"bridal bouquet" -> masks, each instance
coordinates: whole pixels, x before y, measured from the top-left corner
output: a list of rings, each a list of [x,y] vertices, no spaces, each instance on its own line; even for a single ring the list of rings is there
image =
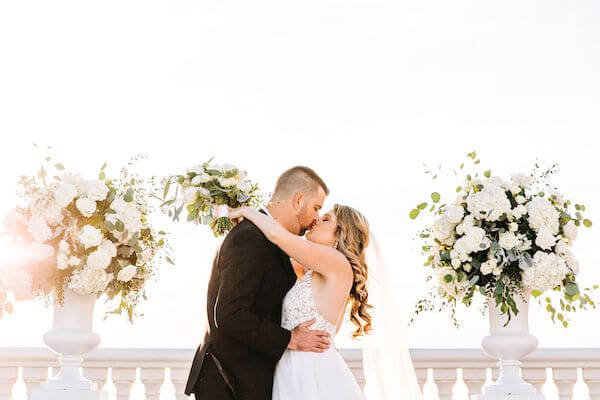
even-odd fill
[[[537,163],[531,175],[517,174],[508,179],[492,175],[490,170],[473,175],[467,174],[464,182],[456,188],[457,196],[450,204],[441,203],[441,195],[437,192],[431,193],[432,207],[425,201],[410,211],[410,218],[415,219],[427,209],[436,217],[432,225],[419,233],[419,238],[425,242],[421,249],[427,258],[425,264],[432,272],[428,280],[436,279],[436,288],[417,304],[415,312],[434,310],[434,297],[443,300],[440,308],[451,307],[453,323],[458,326],[455,316],[455,307],[458,300],[470,307],[475,292],[494,299],[496,304],[507,317],[507,323],[518,311],[513,296],[530,292],[536,298],[549,290],[561,292],[559,312],[550,297],[546,298],[546,308],[553,320],[558,319],[564,327],[568,326],[566,313],[576,312],[576,304],[585,309],[587,305],[596,306],[588,294],[590,288],[581,289],[577,281],[579,263],[571,249],[580,226],[591,227],[593,222],[583,217],[587,207],[581,204],[573,204],[548,183],[549,176],[558,171],[556,165],[543,172]],[[473,151],[469,156],[475,163],[480,163]]]
[[[110,300],[117,298],[118,306],[110,312],[120,314],[125,310],[132,323],[135,309],[141,297],[145,299],[144,285],[155,272],[163,259],[171,263],[165,232],[155,230],[148,220],[150,211],[144,181],[124,168],[119,179],[111,180],[105,178],[105,163],[102,167],[97,179],[85,179],[76,173],[64,171],[63,164],[54,165],[55,176],[49,181],[47,168],[42,166],[36,178],[23,176],[19,182],[24,205],[15,208],[4,220],[5,234],[12,239],[11,247],[17,253],[8,265],[0,266],[0,306],[12,312],[12,305],[7,300],[7,292],[12,292],[16,301],[38,296],[49,297],[52,293],[62,305],[64,290],[68,288],[80,294],[107,295]]]
[[[185,174],[171,176],[165,179],[162,202],[161,206],[176,222],[184,208],[187,212],[187,220],[209,225],[216,237],[223,235],[233,228],[232,223],[228,216],[229,207],[234,208],[245,206],[258,207],[262,202],[257,185],[248,180],[245,172],[230,164],[212,164],[212,160],[188,169]],[[176,189],[173,197],[169,198],[170,189],[175,183]]]

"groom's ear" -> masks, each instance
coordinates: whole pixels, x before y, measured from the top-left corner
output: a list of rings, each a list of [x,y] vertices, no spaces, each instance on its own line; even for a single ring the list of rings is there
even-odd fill
[[[294,208],[297,211],[301,209],[305,199],[303,194],[300,192],[296,192],[292,200],[292,205]]]

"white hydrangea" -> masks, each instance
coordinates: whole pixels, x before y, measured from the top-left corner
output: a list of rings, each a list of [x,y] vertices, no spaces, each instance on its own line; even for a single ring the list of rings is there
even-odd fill
[[[85,192],[85,197],[91,200],[98,201],[102,201],[106,199],[109,189],[105,183],[101,180],[90,180],[85,182],[84,188]]]
[[[509,230],[510,232],[514,232],[518,231],[518,224],[515,222],[511,222],[509,225]]]
[[[477,219],[485,219],[489,221],[496,221],[504,214],[510,215],[511,209],[510,202],[503,188],[493,184],[485,184],[483,190],[472,195],[467,200],[467,206],[470,213]]]
[[[558,233],[559,225],[559,214],[555,207],[545,198],[536,196],[527,204],[528,220],[530,227],[537,232],[544,226],[549,227],[554,234]]]
[[[524,196],[520,195],[519,195],[515,197],[515,202],[516,200],[517,204],[524,204],[527,200]]]
[[[57,205],[63,208],[69,205],[78,194],[78,190],[76,186],[72,184],[68,183],[61,183],[53,192],[54,198]]]
[[[70,249],[68,242],[65,240],[61,240],[59,243],[58,247],[58,251],[62,253],[68,253]]]
[[[505,233],[500,233],[499,238],[499,242],[498,242],[501,247],[507,250],[510,250],[520,245],[522,243],[521,242],[514,233],[510,232],[503,232]]]
[[[482,263],[480,267],[480,272],[484,275],[488,275],[498,268],[497,260],[494,258],[492,258]]]
[[[75,204],[77,208],[84,217],[90,217],[96,210],[96,203],[95,201],[88,198],[81,198],[77,199]]]
[[[50,228],[46,223],[43,218],[34,216],[29,220],[27,228],[29,233],[35,241],[42,242],[49,240],[52,235],[52,232]]]
[[[135,275],[137,271],[137,270],[136,266],[132,265],[130,265],[120,270],[117,276],[117,280],[124,282],[129,282]]]
[[[444,213],[448,219],[452,224],[457,224],[462,221],[462,220],[464,216],[464,208],[460,206],[455,205],[451,205],[446,209]]]
[[[563,226],[563,230],[564,236],[573,241],[576,239],[577,235],[577,227],[572,219],[567,224]]]
[[[527,209],[524,205],[520,204],[511,211],[513,217],[517,220],[521,218],[523,216],[527,214]]]
[[[53,202],[48,204],[41,210],[40,215],[45,221],[48,225],[55,226],[60,225],[63,220],[64,216],[62,211],[63,209],[57,203]]]
[[[474,219],[472,215],[467,215],[461,223],[456,226],[456,233],[460,235],[466,234],[465,233],[468,228],[475,226],[474,225]]]
[[[116,225],[117,221],[123,222],[127,235],[121,232],[115,231],[111,232],[121,241],[127,241],[134,233],[139,231],[142,227],[141,214],[137,209],[133,202],[127,202],[121,197],[116,197],[111,204],[111,209],[115,210],[117,213],[107,215],[106,220]]]
[[[86,249],[97,246],[100,244],[103,238],[102,232],[98,229],[90,225],[84,225],[81,230],[78,238],[80,242],[84,247]]]
[[[523,284],[525,288],[536,290],[543,292],[561,284],[563,280],[569,271],[565,262],[562,258],[553,253],[547,253],[539,250],[534,256],[532,266],[523,270],[522,274]]]
[[[79,294],[100,294],[104,292],[107,286],[113,278],[114,274],[107,274],[103,269],[94,269],[84,268],[83,270],[77,271],[71,276],[68,287],[72,289]]]
[[[542,226],[537,233],[537,236],[535,242],[537,246],[545,250],[549,250],[553,247],[556,242],[556,238],[553,233],[550,227],[546,226]]]
[[[528,176],[524,174],[520,173],[521,174],[514,174],[511,176],[511,180],[516,184],[520,186],[520,187],[527,188],[532,184],[532,179]]]

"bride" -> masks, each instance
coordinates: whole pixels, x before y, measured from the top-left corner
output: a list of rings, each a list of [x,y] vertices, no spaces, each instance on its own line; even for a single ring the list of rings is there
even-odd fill
[[[294,260],[294,266],[300,277],[283,300],[282,327],[290,330],[302,324],[312,329],[325,330],[333,339],[341,327],[346,310],[350,306],[350,319],[355,327],[353,338],[368,335],[364,345],[363,356],[367,398],[375,400],[389,400],[397,398],[412,400],[422,399],[421,393],[407,347],[402,338],[402,327],[397,326],[395,316],[385,313],[393,301],[385,285],[388,281],[378,253],[372,261],[367,262],[368,249],[377,248],[370,235],[368,222],[361,213],[350,207],[336,204],[332,210],[323,215],[306,235],[306,240],[289,232],[273,218],[246,206],[230,210],[230,218],[236,220],[242,217],[250,220],[262,231],[266,238],[275,244]],[[361,389],[339,352],[333,347],[321,353],[301,352],[287,349],[276,366],[273,388],[273,400],[326,400],[341,399],[346,400],[365,399]],[[372,308],[369,299],[370,294],[378,299]]]

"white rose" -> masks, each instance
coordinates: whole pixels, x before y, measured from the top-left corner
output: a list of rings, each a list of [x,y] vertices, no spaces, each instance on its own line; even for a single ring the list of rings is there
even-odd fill
[[[469,263],[467,263],[463,265],[463,270],[466,272],[470,272],[472,269],[472,265]]]
[[[57,269],[62,270],[66,269],[69,265],[68,264],[69,259],[67,258],[69,257],[64,254],[61,253],[57,255]]]
[[[556,242],[556,238],[553,233],[551,228],[547,227],[548,226],[544,226],[538,231],[537,236],[535,241],[536,245],[545,250],[550,250]]]
[[[515,197],[515,202],[516,200],[517,204],[524,204],[526,202],[526,198],[524,197],[525,196],[519,195]]]
[[[90,217],[96,210],[96,202],[88,198],[80,198],[75,202],[76,207],[81,213],[84,217]]]
[[[567,224],[563,226],[563,230],[564,236],[573,241],[576,239],[577,235],[577,227],[572,219]]]
[[[42,261],[47,259],[53,256],[55,252],[53,247],[49,245],[43,243],[37,242],[32,242],[27,246],[27,250],[30,258],[35,260]]]
[[[28,227],[28,231],[35,241],[43,242],[49,240],[52,234],[51,230],[46,223],[41,217],[33,217],[29,220]]]
[[[78,193],[77,187],[75,185],[68,183],[63,183],[57,187],[54,191],[54,197],[56,202],[59,207],[63,208],[69,205],[73,200]]]
[[[433,237],[439,240],[447,239],[451,236],[454,226],[444,214],[434,222],[433,229]]]
[[[237,183],[238,182],[236,178],[227,178],[219,177],[218,180],[221,186],[227,188],[235,186]]]
[[[84,247],[86,249],[97,246],[100,244],[103,238],[102,232],[96,228],[90,225],[85,225],[81,230],[78,238],[80,242]]]
[[[493,275],[498,276],[502,273],[502,269],[501,267],[497,267],[492,270]]]
[[[460,259],[452,259],[451,262],[452,267],[455,269],[456,269],[460,268],[461,264],[461,263]]]
[[[85,196],[91,200],[98,201],[102,201],[106,199],[109,189],[106,185],[103,180],[92,180],[85,182],[84,191],[85,189]]]
[[[63,240],[62,240],[59,242],[58,251],[62,253],[66,253],[69,252],[69,245],[67,241]]]
[[[79,258],[75,256],[71,256],[68,261],[69,266],[76,266],[80,264],[81,262],[80,258]]]
[[[97,249],[88,255],[86,264],[88,268],[93,269],[99,269],[103,270],[107,268],[110,264],[112,260],[111,255],[106,251],[101,248]]]
[[[528,176],[524,174],[520,173],[522,174],[515,174],[511,176],[512,181],[516,184],[524,188],[528,188],[531,184],[532,183],[532,179]]]
[[[563,257],[567,265],[576,276],[579,272],[579,262],[575,257],[573,253],[569,250],[568,250]]]
[[[457,224],[462,221],[462,220],[464,216],[464,211],[463,207],[454,205],[452,205],[446,209],[445,213],[450,222],[454,224]]]
[[[561,256],[565,255],[569,250],[570,252],[569,245],[567,239],[563,238],[557,242],[555,249],[555,253],[560,256]]]
[[[503,248],[507,250],[510,250],[516,247],[520,244],[520,241],[513,233],[509,232],[503,232],[505,233],[500,233],[499,240],[499,245]]]
[[[106,252],[111,257],[116,257],[117,255],[117,248],[113,242],[107,239],[103,239],[101,243],[99,248]]]
[[[124,268],[118,273],[117,278],[120,281],[127,282],[131,280],[135,275],[137,270],[136,266],[132,265],[130,265]]]
[[[518,229],[518,224],[514,222],[513,222],[509,224],[509,231],[512,232],[516,232]]]
[[[483,262],[480,267],[480,271],[483,275],[487,275],[491,273],[493,270],[493,269],[489,263],[490,262]]]

